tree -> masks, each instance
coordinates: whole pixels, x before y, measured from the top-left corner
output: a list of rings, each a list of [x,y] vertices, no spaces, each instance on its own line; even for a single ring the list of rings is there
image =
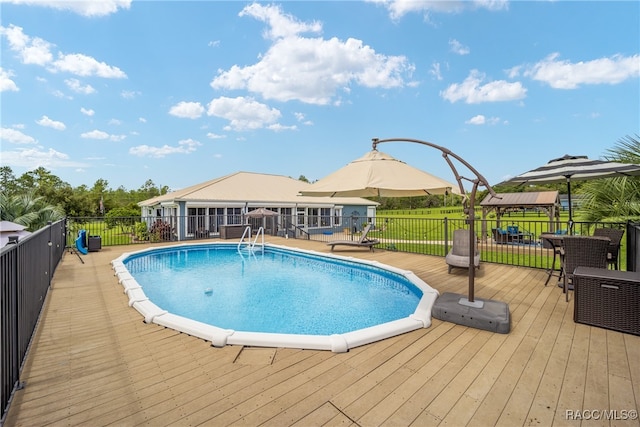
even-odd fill
[[[64,213],[60,207],[47,204],[43,197],[35,196],[35,191],[22,194],[18,194],[10,197],[5,196],[4,193],[0,193],[0,220],[9,221],[26,226],[29,231],[35,231],[46,226],[48,222],[54,222],[64,218]]]
[[[0,169],[0,192],[7,196],[11,196],[17,193],[17,189],[16,180],[12,170],[9,166],[2,166]]]
[[[585,198],[581,212],[580,219],[594,222],[598,221],[621,222],[640,219],[640,177],[616,177],[585,182],[583,189],[583,194]],[[635,137],[627,136],[618,141],[614,147],[608,150],[607,160],[627,163],[640,164],[640,138],[636,134]]]

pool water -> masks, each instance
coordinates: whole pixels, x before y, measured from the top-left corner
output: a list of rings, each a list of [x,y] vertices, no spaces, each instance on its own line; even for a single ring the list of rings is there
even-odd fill
[[[210,246],[203,245],[186,248],[170,248],[134,255],[125,259],[124,264],[152,302],[171,313],[221,328],[255,332],[322,335],[340,334],[407,317],[415,312],[423,292],[402,275],[370,265],[267,247],[252,253],[237,250],[235,246],[228,245]]]

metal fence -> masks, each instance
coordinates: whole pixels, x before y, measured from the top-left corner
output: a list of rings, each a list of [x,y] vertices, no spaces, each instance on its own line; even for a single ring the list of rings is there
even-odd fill
[[[80,230],[85,230],[88,236],[100,240],[100,246],[106,246],[178,240],[198,240],[235,238],[236,234],[226,230],[245,230],[248,219],[240,218],[238,224],[225,224],[225,218],[138,218],[119,218],[108,221],[103,218],[72,218],[52,224],[15,243],[0,249],[1,284],[0,301],[2,309],[0,322],[1,336],[1,398],[3,421],[13,392],[21,387],[20,372],[41,312],[55,270],[63,255],[65,248],[72,248]],[[447,253],[455,229],[468,227],[468,221],[462,218],[431,219],[403,217],[348,218],[335,225],[335,218],[308,218],[300,216],[276,216],[248,220],[254,231],[261,226],[268,230],[268,234],[327,242],[334,240],[360,239],[365,224],[373,224],[369,236],[379,240],[377,247],[388,250],[442,256]],[[476,220],[475,228],[483,261],[538,268],[551,268],[553,249],[544,246],[538,236],[547,231],[562,229],[562,224],[551,224],[547,221],[534,221],[514,216],[502,218],[500,224],[495,220]],[[615,227],[625,229],[625,237],[621,240],[621,270],[640,271],[640,223],[623,223],[574,223],[574,234],[591,235],[596,227]],[[511,238],[501,242],[495,235],[495,229],[509,230],[510,226]],[[183,230],[174,230],[180,224],[185,225]],[[311,228],[306,224],[325,225]]]
[[[69,218],[69,232],[67,243],[72,246],[79,230],[85,230],[89,238],[99,238],[101,246],[170,241],[179,241],[240,238],[247,225],[251,226],[254,232],[261,226],[265,228],[265,234],[293,238],[309,239],[327,243],[333,240],[359,240],[364,226],[370,222],[373,226],[368,236],[379,241],[377,248],[396,251],[438,256],[445,256],[450,247],[454,229],[469,227],[461,211],[452,210],[452,218],[429,219],[408,215],[339,218],[298,215],[280,215],[261,218],[247,218],[241,215],[231,217],[210,215],[179,217],[119,218]],[[567,232],[567,224],[563,222],[551,222],[514,213],[497,219],[476,219],[475,227],[482,261],[518,266],[547,269],[552,267],[554,257],[551,249],[543,244],[540,234],[550,232]],[[625,223],[608,223],[574,222],[571,233],[581,235],[592,235],[597,227],[611,227],[628,230],[629,225]],[[622,239],[620,253],[621,269],[626,269],[627,259],[627,239]],[[508,240],[503,240],[496,236],[497,230],[509,231]]]
[[[3,421],[13,392],[20,387],[20,372],[39,318],[55,270],[62,258],[65,248],[65,228],[66,220],[52,224],[0,249],[0,272],[1,278],[0,301],[1,308],[0,319],[0,375],[1,379],[0,402],[2,406],[2,419]]]

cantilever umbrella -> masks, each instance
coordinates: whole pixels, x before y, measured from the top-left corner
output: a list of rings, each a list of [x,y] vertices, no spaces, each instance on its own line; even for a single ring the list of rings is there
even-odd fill
[[[411,166],[387,154],[373,149],[360,158],[353,161],[342,168],[312,184],[299,194],[306,196],[353,197],[408,197],[451,193],[462,195],[464,191],[454,184]]]
[[[464,195],[469,217],[473,219],[475,198],[478,186],[485,186],[493,196],[497,196],[484,177],[467,162],[446,148],[426,141],[405,138],[377,139],[373,140],[373,150],[339,170],[320,180],[299,193],[305,196],[353,197],[407,197],[431,194],[445,194],[449,192]],[[510,330],[510,316],[508,305],[497,301],[487,300],[474,300],[475,267],[468,268],[469,288],[468,297],[446,292],[438,298],[433,307],[434,316],[442,320],[449,320],[459,324],[505,333]],[[420,144],[440,150],[444,158],[449,165],[456,178],[457,186],[409,165],[377,150],[377,145],[385,142],[404,142]],[[452,160],[456,160],[470,170],[475,175],[473,179],[461,177]],[[469,239],[469,265],[474,266],[475,239]],[[463,178],[473,183],[473,187],[467,199],[462,182]],[[474,236],[474,220],[469,220],[469,234]]]
[[[528,184],[545,183],[562,183],[566,182],[569,208],[569,224],[572,224],[573,218],[572,214],[571,185],[571,181],[581,181],[602,178],[607,178],[623,176],[640,176],[640,165],[614,162],[601,160],[592,160],[585,156],[578,156],[564,155],[566,156],[551,160],[545,165],[522,174],[503,182],[503,184],[514,183]]]

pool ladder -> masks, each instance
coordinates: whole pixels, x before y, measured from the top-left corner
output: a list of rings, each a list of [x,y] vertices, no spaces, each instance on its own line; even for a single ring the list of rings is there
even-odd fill
[[[240,250],[244,249],[254,253],[255,247],[259,237],[261,237],[261,241],[260,245],[263,250],[264,248],[264,229],[261,225],[256,234],[255,239],[251,243],[251,236],[252,232],[250,226],[247,226],[244,231],[242,236],[238,244],[238,251],[242,251]],[[248,239],[245,241],[245,237]]]

